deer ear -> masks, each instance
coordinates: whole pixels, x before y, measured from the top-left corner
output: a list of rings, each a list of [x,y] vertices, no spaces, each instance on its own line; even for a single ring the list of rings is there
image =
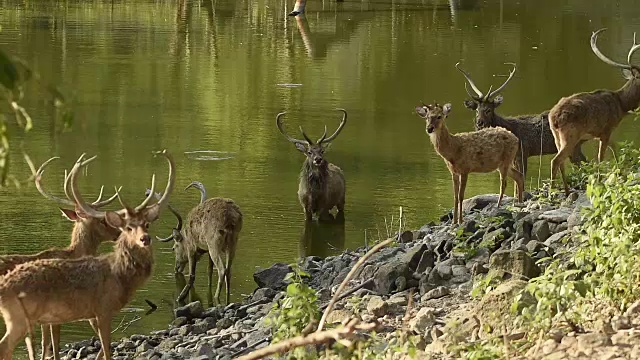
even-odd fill
[[[77,212],[76,211],[67,209],[59,208],[62,213],[62,215],[70,221],[75,222],[75,221],[79,221],[81,218]]]
[[[422,117],[426,117],[427,115],[427,109],[424,108],[426,107],[420,106],[419,106],[415,108],[416,113],[420,116]]]
[[[119,229],[123,229],[126,225],[125,219],[122,218],[118,213],[111,211],[107,211],[105,214],[105,220],[107,224],[108,225],[114,228]]]
[[[467,99],[466,101],[465,99],[463,103],[465,107],[472,110],[476,110],[478,105],[475,101]]]
[[[622,69],[622,73],[624,78],[628,80],[632,79],[634,78],[633,73],[631,70],[627,69]]]
[[[452,105],[449,103],[447,103],[443,105],[443,113],[446,115],[451,111]]]
[[[502,104],[503,100],[503,96],[502,95],[498,95],[494,98],[493,102],[495,106],[500,106],[498,105]]]
[[[306,149],[304,145],[300,143],[297,143],[296,141],[295,146],[300,152],[306,153]]]
[[[148,223],[151,223],[158,219],[159,215],[159,212],[160,208],[157,203],[143,210],[143,216]]]

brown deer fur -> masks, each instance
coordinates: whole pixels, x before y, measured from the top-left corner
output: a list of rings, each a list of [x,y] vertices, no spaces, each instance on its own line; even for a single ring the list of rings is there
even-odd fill
[[[503,128],[488,128],[473,132],[450,134],[445,124],[445,120],[451,108],[451,103],[443,106],[436,104],[416,107],[417,114],[426,120],[426,131],[429,135],[430,139],[439,155],[444,159],[447,166],[452,175],[454,198],[454,216],[453,223],[460,223],[462,219],[462,205],[468,174],[472,172],[484,173],[499,170],[501,182],[499,198],[497,206],[500,205],[506,186],[506,178],[507,174],[515,180],[518,194],[518,200],[522,202],[524,186],[522,174],[512,167],[518,148],[518,139],[514,134]]]
[[[177,301],[183,301],[194,284],[198,250],[202,248],[208,249],[209,254],[218,273],[218,278],[216,290],[214,297],[218,304],[223,280],[225,284],[226,296],[226,303],[229,303],[230,295],[231,268],[236,249],[239,236],[243,223],[243,216],[237,204],[231,199],[217,197],[205,200],[195,207],[188,213],[184,230],[184,240],[175,243],[179,251],[176,251],[176,262],[179,256],[187,255],[190,273],[188,282],[178,297]],[[204,195],[204,187],[201,183],[193,181],[185,190],[191,187],[199,188]]]
[[[147,197],[144,202],[133,210],[120,199],[123,209],[116,212],[100,212],[84,202],[76,186],[76,177],[79,167],[74,167],[70,175],[71,190],[74,199],[80,210],[89,216],[105,219],[107,225],[119,229],[120,235],[116,243],[114,252],[98,257],[84,257],[77,259],[42,259],[18,265],[0,279],[0,310],[5,320],[7,332],[0,342],[0,360],[9,359],[17,342],[29,329],[30,324],[57,324],[86,319],[91,320],[100,337],[103,346],[98,356],[104,352],[105,359],[110,359],[110,321],[113,315],[129,301],[136,289],[144,283],[151,273],[153,258],[150,246],[151,241],[147,231],[149,224],[157,219],[160,211],[168,199],[166,195],[154,205],[148,206],[151,197]],[[164,151],[160,153],[167,158],[170,166],[169,178],[165,194],[171,194],[175,177],[173,161],[169,154]],[[53,343],[58,344],[60,338],[54,338]],[[83,165],[94,159],[87,160]]]
[[[569,192],[564,170],[564,161],[573,151],[576,145],[582,140],[596,138],[600,140],[598,156],[598,162],[603,160],[612,133],[627,112],[638,107],[640,103],[640,67],[630,64],[633,53],[640,48],[640,44],[636,44],[636,39],[634,33],[634,43],[629,52],[626,64],[617,63],[609,59],[598,50],[596,43],[598,34],[606,29],[600,29],[591,35],[591,46],[594,53],[605,63],[621,68],[627,81],[620,89],[614,91],[608,90],[597,90],[590,92],[584,92],[561,98],[557,104],[550,110],[549,117],[550,126],[559,152],[551,161],[551,180],[555,179],[557,170],[560,170],[566,194]]]
[[[296,139],[286,134],[282,126],[282,117],[286,112],[279,113],[276,118],[276,124],[280,132],[291,142],[295,144],[296,149],[306,155],[299,177],[298,197],[307,221],[311,221],[315,213],[321,219],[330,221],[333,217],[330,213],[333,207],[337,207],[338,215],[342,220],[344,213],[346,186],[343,171],[337,166],[324,160],[324,153],[330,145],[331,141],[339,134],[346,123],[347,113],[345,109],[336,109],[343,112],[343,118],[337,130],[330,137],[326,137],[327,133],[326,125],[323,136],[315,143],[305,134],[301,126],[300,128],[305,140]]]

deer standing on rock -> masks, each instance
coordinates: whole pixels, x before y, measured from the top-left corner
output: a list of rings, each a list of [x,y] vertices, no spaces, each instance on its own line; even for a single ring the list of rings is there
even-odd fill
[[[282,117],[286,112],[279,113],[276,118],[276,125],[280,132],[291,142],[295,145],[296,149],[305,154],[306,158],[303,164],[299,179],[298,197],[307,221],[311,221],[316,213],[321,220],[329,220],[333,218],[330,212],[335,205],[338,211],[337,215],[342,219],[344,215],[346,185],[343,171],[337,166],[324,160],[324,153],[346,124],[347,112],[343,109],[336,109],[343,112],[343,118],[338,128],[331,136],[327,137],[327,130],[326,126],[323,134],[315,144],[305,133],[300,126],[300,130],[305,140],[296,139],[286,134],[282,126]]]
[[[597,90],[590,92],[584,92],[561,98],[557,104],[550,110],[549,119],[556,145],[559,149],[558,154],[551,160],[551,181],[553,181],[559,168],[563,180],[565,193],[569,194],[569,190],[564,171],[564,161],[580,141],[595,138],[599,139],[598,163],[603,161],[610,138],[613,131],[628,112],[637,108],[640,104],[640,67],[631,64],[632,56],[640,47],[636,42],[636,36],[634,32],[634,42],[628,53],[626,64],[615,62],[604,55],[598,48],[596,43],[598,35],[606,29],[603,28],[593,33],[590,42],[592,50],[599,59],[608,64],[622,69],[623,77],[628,81],[619,89],[614,91],[610,90]]]
[[[522,173],[525,180],[527,172],[529,157],[539,155],[556,154],[557,150],[554,138],[549,125],[548,115],[549,110],[538,114],[519,115],[514,117],[503,117],[495,111],[503,103],[503,97],[500,93],[513,77],[516,70],[515,63],[506,81],[497,89],[493,91],[489,90],[485,95],[480,91],[467,72],[460,67],[458,62],[455,67],[462,73],[466,80],[465,89],[470,98],[464,101],[465,107],[476,112],[475,121],[475,130],[491,127],[502,127],[510,131],[519,138],[520,146],[516,158],[516,169]],[[573,152],[571,159],[572,163],[587,161],[581,150],[582,140]],[[467,83],[471,88],[475,94],[470,92]]]
[[[149,205],[152,196],[147,197],[138,207],[132,208],[125,204],[117,192],[117,196],[123,208],[117,212],[109,211],[105,212],[99,211],[85,202],[77,188],[76,179],[80,166],[74,167],[69,176],[72,196],[81,211],[94,218],[104,218],[106,224],[120,230],[114,252],[96,257],[88,256],[75,259],[42,259],[18,265],[0,279],[0,310],[6,325],[6,333],[0,341],[0,360],[10,359],[16,344],[31,328],[32,324],[58,324],[87,319],[98,332],[102,346],[98,358],[104,353],[105,360],[110,360],[110,339],[111,319],[131,298],[135,292],[151,275],[153,260],[150,237],[147,232],[150,223],[157,219],[161,210],[167,202],[175,181],[174,163],[167,151],[161,151],[169,163],[169,179],[162,199],[153,205]],[[151,188],[155,186],[154,174]],[[96,158],[84,161],[84,165]]]
[[[189,280],[179,295],[177,301],[180,302],[184,300],[195,282],[195,273],[198,256],[201,248],[206,248],[212,261],[218,273],[218,281],[214,297],[218,303],[223,281],[225,285],[226,295],[226,303],[229,303],[230,295],[231,268],[236,249],[239,236],[243,223],[243,215],[238,206],[233,200],[219,197],[206,199],[206,191],[202,183],[194,181],[185,188],[186,190],[192,187],[201,190],[201,203],[192,209],[187,216],[186,225],[182,234],[180,229],[174,229],[172,235],[162,241],[171,239],[175,240],[174,247],[176,258],[176,271],[180,264],[184,264],[184,259],[186,255],[190,270]],[[211,286],[211,279],[212,267],[210,262],[209,269],[209,286]]]
[[[495,170],[499,170],[501,183],[499,197],[497,205],[499,208],[506,186],[506,176],[508,175],[515,180],[519,203],[523,200],[524,183],[522,174],[512,167],[519,146],[518,138],[506,129],[499,127],[482,129],[478,131],[454,134],[450,134],[445,124],[445,120],[451,110],[451,104],[436,105],[425,105],[416,107],[416,113],[426,121],[426,130],[435,149],[444,160],[452,175],[454,198],[454,214],[453,223],[462,223],[462,206],[468,175],[472,172],[487,173]]]

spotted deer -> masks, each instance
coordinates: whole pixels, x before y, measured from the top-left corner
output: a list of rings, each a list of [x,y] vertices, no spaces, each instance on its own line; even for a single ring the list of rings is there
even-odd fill
[[[523,198],[524,184],[522,174],[512,167],[518,150],[518,138],[509,131],[501,127],[487,128],[472,132],[450,134],[445,121],[452,108],[450,103],[441,106],[436,103],[435,105],[425,105],[416,107],[417,114],[426,121],[426,131],[436,151],[444,160],[452,175],[454,199],[454,214],[453,223],[462,223],[462,206],[468,175],[473,172],[484,173],[498,170],[500,174],[501,185],[497,206],[500,206],[506,186],[507,174],[515,180],[517,189],[518,201],[522,202]]]
[[[636,42],[636,34],[634,33],[633,44],[628,53],[626,64],[615,62],[604,55],[597,47],[597,36],[606,29],[604,28],[593,33],[590,40],[591,48],[595,55],[606,64],[622,69],[623,76],[627,81],[619,90],[596,90],[589,92],[576,93],[568,97],[563,97],[554,105],[549,114],[549,121],[556,145],[559,149],[558,154],[551,160],[551,183],[555,178],[559,169],[562,177],[565,193],[569,194],[569,190],[564,171],[564,161],[569,156],[580,141],[595,138],[599,139],[598,162],[603,161],[608,144],[612,133],[626,114],[640,105],[640,67],[631,63],[632,56],[640,47]]]
[[[495,111],[503,102],[503,96],[500,94],[514,76],[516,69],[516,65],[512,63],[513,67],[508,77],[500,87],[492,92],[491,88],[484,94],[471,78],[470,74],[461,68],[459,61],[455,66],[463,75],[465,79],[465,90],[470,98],[464,101],[465,108],[475,111],[475,130],[491,127],[502,127],[510,131],[519,138],[520,146],[516,158],[516,169],[521,172],[526,180],[529,157],[541,155],[556,154],[557,150],[552,132],[549,125],[548,117],[549,111],[545,111],[539,114],[530,114],[504,117]],[[571,158],[572,163],[577,163],[587,160],[581,152],[581,142],[575,149]],[[467,84],[471,87],[473,93],[468,89]]]
[[[344,114],[338,129],[328,138],[326,125],[323,135],[314,143],[305,133],[301,126],[300,130],[305,140],[296,139],[288,135],[283,129],[282,118],[287,112],[278,113],[276,117],[276,124],[278,129],[288,140],[294,144],[297,150],[305,154],[306,158],[303,164],[299,177],[298,197],[303,209],[306,221],[311,221],[316,213],[321,220],[331,220],[333,217],[330,212],[336,206],[340,218],[344,218],[344,213],[346,186],[343,171],[337,166],[327,161],[324,157],[324,153],[342,130],[347,121],[347,112],[343,109],[336,109]]]
[[[229,303],[230,295],[231,268],[235,253],[239,236],[243,223],[243,215],[238,206],[232,199],[218,197],[206,199],[206,191],[202,183],[194,181],[184,189],[195,188],[201,191],[201,202],[188,213],[184,231],[180,231],[180,221],[178,228],[174,228],[172,235],[161,241],[174,240],[174,246],[176,257],[176,271],[179,265],[183,267],[185,256],[189,267],[189,279],[176,300],[181,303],[185,298],[194,284],[198,254],[201,250],[206,248],[218,274],[218,279],[214,299],[219,303],[219,297],[224,280],[226,295],[226,303]],[[210,262],[209,269],[209,287],[212,283],[212,267]],[[180,219],[176,211],[175,215]]]
[[[166,151],[159,152],[169,161],[169,177],[164,195],[156,204],[150,205],[152,196],[148,196],[141,204],[134,208],[129,207],[116,191],[117,197],[123,208],[117,211],[100,211],[85,202],[77,188],[76,179],[81,166],[74,167],[69,175],[71,194],[80,211],[95,218],[103,218],[108,225],[119,230],[120,234],[114,246],[114,252],[96,257],[88,256],[75,259],[42,259],[20,264],[0,278],[0,312],[4,318],[7,330],[0,342],[0,359],[10,359],[16,344],[35,324],[59,324],[81,320],[89,320],[99,336],[102,346],[98,358],[103,354],[106,360],[110,359],[110,337],[111,319],[131,298],[137,289],[150,277],[153,264],[153,255],[151,249],[151,239],[147,232],[150,223],[156,220],[167,202],[175,181],[174,161]],[[153,175],[151,188],[155,188],[155,175]],[[96,158],[85,160],[84,165]],[[53,339],[54,344],[59,343],[59,339]]]

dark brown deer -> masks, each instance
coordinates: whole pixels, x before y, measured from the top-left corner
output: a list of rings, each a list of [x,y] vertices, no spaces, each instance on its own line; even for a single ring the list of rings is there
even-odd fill
[[[518,138],[512,133],[504,128],[498,127],[487,128],[472,132],[450,134],[444,121],[452,108],[450,103],[441,106],[436,103],[435,105],[425,105],[416,107],[416,113],[426,121],[426,130],[435,149],[444,160],[452,175],[454,198],[454,214],[453,223],[462,223],[462,206],[468,175],[472,172],[485,173],[498,170],[500,174],[501,185],[497,206],[500,206],[506,186],[506,176],[508,175],[515,180],[519,203],[523,200],[524,183],[522,174],[512,167],[519,145]]]
[[[549,120],[556,145],[559,149],[558,154],[551,160],[551,182],[555,179],[558,168],[563,180],[565,193],[569,194],[569,190],[564,171],[564,161],[569,156],[580,141],[595,138],[599,139],[598,161],[603,161],[612,132],[628,112],[637,108],[640,102],[640,67],[631,64],[632,56],[640,47],[636,42],[636,36],[634,32],[634,42],[628,53],[626,64],[615,62],[604,55],[598,48],[596,43],[598,35],[606,29],[603,28],[593,33],[590,41],[592,50],[599,59],[608,64],[622,69],[623,77],[628,81],[619,89],[614,91],[608,90],[597,90],[589,92],[578,93],[561,99],[550,111]]]
[[[152,196],[147,197],[136,209],[127,206],[117,193],[122,209],[116,212],[100,212],[85,202],[77,188],[76,179],[80,167],[74,167],[69,176],[72,196],[81,211],[94,218],[104,218],[108,225],[120,230],[120,235],[116,243],[114,252],[97,257],[88,256],[76,259],[42,259],[18,265],[0,279],[0,311],[4,318],[7,330],[0,343],[0,359],[10,359],[16,344],[30,329],[31,324],[58,324],[87,319],[97,329],[102,345],[98,358],[103,354],[105,359],[110,359],[110,330],[112,317],[129,301],[136,291],[151,275],[153,260],[150,237],[147,232],[150,223],[157,219],[161,210],[167,202],[175,181],[174,163],[167,151],[161,151],[169,163],[169,179],[162,199],[153,205],[149,205]],[[151,188],[155,186],[154,174]],[[60,339],[53,339],[54,345]]]
[[[176,300],[181,303],[193,287],[195,280],[195,274],[199,250],[206,248],[218,274],[218,278],[216,290],[214,297],[218,303],[223,282],[225,283],[226,297],[226,303],[229,303],[230,295],[231,268],[235,253],[239,236],[243,223],[243,215],[238,206],[233,200],[219,197],[206,199],[206,192],[202,183],[194,181],[185,188],[185,190],[193,187],[201,190],[201,203],[195,207],[188,213],[185,227],[182,233],[178,229],[174,229],[173,235],[165,239],[173,239],[176,252],[176,267],[183,262],[186,255],[189,266],[189,279]],[[211,274],[212,268],[210,263],[209,268],[209,286],[211,286]]]
[[[298,197],[307,221],[311,221],[316,213],[320,219],[332,219],[331,210],[336,206],[339,217],[344,218],[344,213],[346,186],[343,171],[337,166],[326,161],[324,153],[346,124],[347,112],[343,109],[336,109],[343,112],[343,118],[338,128],[331,136],[327,137],[327,130],[326,126],[323,134],[315,144],[305,133],[301,126],[300,130],[305,140],[296,139],[288,135],[282,127],[282,117],[286,112],[279,113],[276,118],[276,124],[278,129],[296,148],[306,156],[300,174]]]
[[[470,98],[464,101],[465,107],[475,111],[475,130],[491,127],[502,127],[510,131],[517,136],[520,142],[520,147],[516,159],[516,169],[522,173],[526,182],[526,177],[528,165],[528,158],[532,156],[552,154],[557,154],[557,149],[549,124],[548,117],[549,111],[545,111],[539,114],[532,114],[504,117],[495,111],[503,103],[503,97],[500,93],[513,77],[516,70],[515,63],[506,81],[497,89],[493,91],[489,90],[486,94],[480,91],[467,72],[460,67],[458,62],[455,67],[462,73],[466,80],[465,89]],[[587,160],[582,152],[580,143],[573,152],[571,160],[574,164]],[[470,93],[467,83],[472,88],[474,93]]]

